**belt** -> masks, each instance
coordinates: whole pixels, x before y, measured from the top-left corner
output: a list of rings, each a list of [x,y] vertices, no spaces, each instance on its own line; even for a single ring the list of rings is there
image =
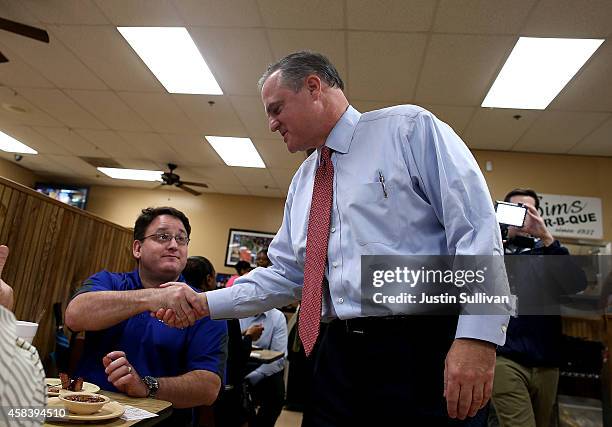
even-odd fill
[[[391,328],[403,327],[402,326],[415,321],[415,316],[382,316],[378,317],[364,317],[348,319],[344,320],[340,319],[334,319],[329,323],[329,327],[340,328],[348,333],[361,335],[370,333],[374,333],[383,331],[387,331]]]

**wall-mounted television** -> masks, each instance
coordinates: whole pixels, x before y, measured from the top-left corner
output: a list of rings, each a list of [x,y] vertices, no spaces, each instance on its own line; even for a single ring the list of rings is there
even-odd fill
[[[45,183],[36,183],[34,187],[35,190],[57,200],[78,208],[85,209],[87,204],[88,188],[78,186],[57,184]]]

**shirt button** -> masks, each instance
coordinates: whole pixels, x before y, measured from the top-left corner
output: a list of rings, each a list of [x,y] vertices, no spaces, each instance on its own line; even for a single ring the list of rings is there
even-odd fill
[[[504,333],[506,333],[507,329],[507,326],[506,325],[502,325],[501,327],[501,331]]]
[[[343,298],[341,297],[339,298],[338,299],[338,303],[341,304],[344,302]]]
[[[333,233],[337,230],[336,229],[335,227],[332,227],[330,231]]]
[[[334,262],[336,261],[332,262],[332,265],[333,267],[337,267],[338,266],[338,262]]]

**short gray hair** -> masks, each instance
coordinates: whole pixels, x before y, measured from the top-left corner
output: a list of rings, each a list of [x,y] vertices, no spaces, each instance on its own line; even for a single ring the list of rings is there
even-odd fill
[[[269,66],[258,82],[258,87],[260,91],[269,76],[280,69],[281,73],[282,83],[296,92],[300,91],[304,85],[307,76],[314,74],[331,87],[337,87],[344,91],[344,84],[337,70],[328,58],[321,54],[308,51],[299,51],[286,56],[279,61]]]

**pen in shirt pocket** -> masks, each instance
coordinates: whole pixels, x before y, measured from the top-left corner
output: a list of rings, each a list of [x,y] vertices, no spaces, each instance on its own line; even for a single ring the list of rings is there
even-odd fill
[[[388,194],[386,189],[385,180],[381,170],[378,170],[379,180],[379,181],[381,185],[384,196],[384,198],[388,198]]]

